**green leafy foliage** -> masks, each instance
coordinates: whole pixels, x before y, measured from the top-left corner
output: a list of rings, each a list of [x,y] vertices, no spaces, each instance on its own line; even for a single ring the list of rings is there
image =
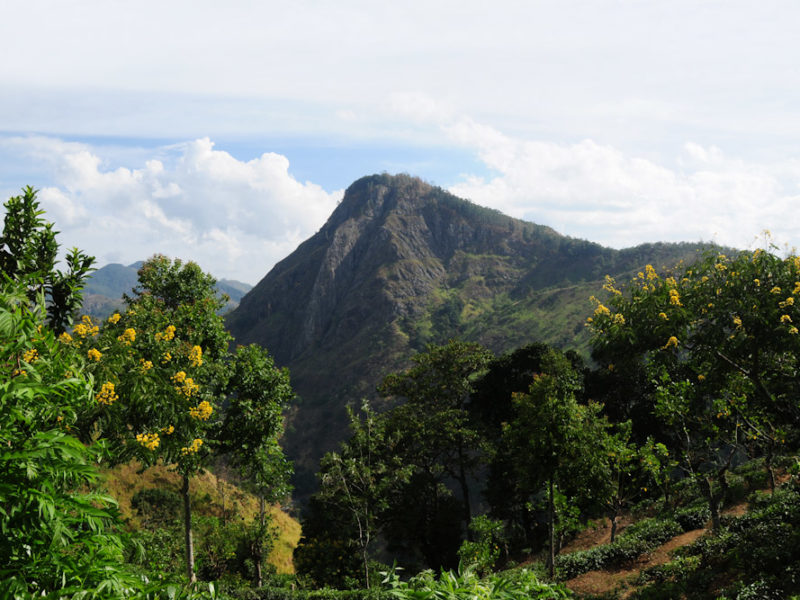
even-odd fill
[[[523,570],[480,578],[471,567],[450,571],[442,571],[437,578],[432,571],[426,571],[406,582],[401,581],[396,572],[392,571],[386,574],[384,584],[388,590],[389,597],[399,600],[426,600],[435,598],[445,600],[553,600],[573,597],[570,593],[560,585],[541,582],[531,571]]]
[[[542,372],[536,375],[527,393],[519,393],[514,396],[516,418],[505,428],[504,435],[515,459],[515,471],[521,487],[530,498],[545,489],[548,499],[549,556],[548,563],[552,578],[556,551],[556,489],[568,499],[569,504],[575,503],[590,504],[610,496],[610,444],[612,439],[608,433],[608,423],[599,416],[600,406],[592,403],[584,405],[577,402],[576,395],[580,382],[569,361],[559,352],[551,351],[542,359]]]
[[[556,562],[556,568],[559,579],[570,579],[588,571],[613,568],[619,567],[634,560],[644,553],[649,551],[664,543],[673,537],[683,532],[684,528],[674,519],[653,519],[644,520],[627,528],[613,544],[607,544],[557,557]]]
[[[593,342],[595,357],[621,380],[638,378],[645,372],[650,383],[639,395],[642,402],[648,402],[663,425],[660,435],[680,459],[677,465],[698,482],[707,497],[715,530],[720,526],[719,507],[728,486],[727,475],[737,450],[765,456],[768,471],[772,474],[772,460],[787,437],[787,425],[795,422],[798,417],[795,402],[800,336],[794,322],[800,319],[793,302],[800,291],[800,259],[792,255],[784,259],[762,250],[729,256],[712,252],[693,265],[661,277],[650,265],[622,292],[608,282],[610,308],[599,302],[591,321],[595,331]]]
[[[459,549],[458,554],[461,564],[472,565],[477,573],[484,576],[492,572],[497,564],[504,550],[507,551],[503,522],[491,519],[485,515],[480,515],[472,519],[470,526],[470,539],[464,541]]]
[[[66,255],[67,271],[60,271],[55,269],[59,247],[53,225],[42,218],[44,211],[40,210],[36,190],[29,186],[23,189],[23,194],[11,198],[4,204],[5,212],[3,233],[0,237],[0,271],[7,279],[21,282],[32,302],[41,293],[47,301],[48,325],[58,333],[70,325],[81,306],[83,289],[87,276],[92,270],[94,259],[75,248],[71,249]]]

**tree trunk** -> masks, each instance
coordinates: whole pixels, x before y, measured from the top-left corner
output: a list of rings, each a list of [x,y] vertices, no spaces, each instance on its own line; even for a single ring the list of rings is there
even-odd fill
[[[776,486],[775,471],[773,467],[773,462],[775,454],[773,444],[770,444],[767,453],[765,457],[765,466],[767,471],[771,494],[774,495],[775,490]]]
[[[554,488],[553,478],[549,478],[549,504],[548,508],[549,516],[549,552],[548,561],[549,575],[552,581],[555,576],[555,568],[554,564],[555,554],[555,527],[554,529],[555,515]]]
[[[610,533],[610,543],[613,544],[615,540],[617,528],[617,512],[615,509],[610,515],[611,532]]]
[[[365,587],[368,591],[370,588],[369,574],[368,565],[368,556],[367,547],[365,546],[362,553],[363,565],[365,581]]]
[[[708,502],[711,515],[712,525],[712,532],[717,533],[721,530],[720,507],[723,495],[721,490],[715,492],[712,480],[708,477],[699,477],[699,484]]]
[[[263,586],[263,578],[262,565],[263,559],[261,556],[261,552],[259,552],[255,562],[257,587],[260,588]],[[260,534],[263,535],[265,522],[265,501],[263,495],[260,495],[259,500],[259,514]],[[257,540],[257,544],[261,545],[261,540]]]
[[[461,489],[463,502],[464,506],[462,515],[465,525],[466,536],[469,541],[473,541],[469,527],[471,522],[471,514],[470,497],[464,463],[463,451],[460,441],[459,443],[458,449],[459,461],[459,478],[458,478]]]
[[[196,583],[196,576],[194,566],[194,558],[193,537],[191,523],[191,511],[189,491],[189,477],[184,474],[183,479],[182,491],[184,510],[185,546],[186,556],[186,561],[187,573],[190,583]]]

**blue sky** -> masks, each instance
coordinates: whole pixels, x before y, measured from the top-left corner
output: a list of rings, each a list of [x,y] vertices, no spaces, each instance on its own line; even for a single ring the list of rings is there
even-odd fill
[[[133,262],[158,252],[196,261],[215,275],[254,283],[322,225],[351,181],[373,172],[408,172],[480,204],[617,248],[648,241],[711,241],[751,248],[766,228],[779,245],[800,246],[800,155],[800,74],[799,5],[793,1],[685,0],[443,1],[380,3],[357,0],[233,1],[222,3],[206,1],[6,0],[0,25],[0,192],[6,198],[28,183],[40,189],[40,198],[66,246],[76,245],[106,262]]]

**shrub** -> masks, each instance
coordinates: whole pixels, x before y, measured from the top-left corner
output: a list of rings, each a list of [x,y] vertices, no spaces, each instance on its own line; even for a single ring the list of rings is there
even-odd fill
[[[642,554],[655,548],[683,531],[681,525],[675,520],[646,519],[627,528],[614,543],[599,546],[586,550],[556,557],[556,566],[559,579],[570,579],[589,571],[617,567],[633,560]]]
[[[489,519],[485,514],[472,519],[469,527],[474,541],[465,540],[457,553],[461,563],[474,565],[479,574],[487,574],[492,571],[501,554],[501,545],[504,545],[503,525],[501,521]]]
[[[682,509],[675,512],[674,518],[684,531],[689,531],[703,528],[710,518],[710,511],[707,505],[699,506]]]

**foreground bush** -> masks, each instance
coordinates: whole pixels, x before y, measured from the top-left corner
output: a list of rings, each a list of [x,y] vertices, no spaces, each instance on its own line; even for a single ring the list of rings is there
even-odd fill
[[[396,572],[389,572],[384,581],[391,599],[406,600],[422,600],[433,598],[440,600],[553,600],[572,597],[571,593],[561,585],[543,583],[529,570],[509,571],[480,579],[472,568],[461,568],[457,571],[442,571],[437,579],[431,571],[424,571],[407,582],[401,582]]]

